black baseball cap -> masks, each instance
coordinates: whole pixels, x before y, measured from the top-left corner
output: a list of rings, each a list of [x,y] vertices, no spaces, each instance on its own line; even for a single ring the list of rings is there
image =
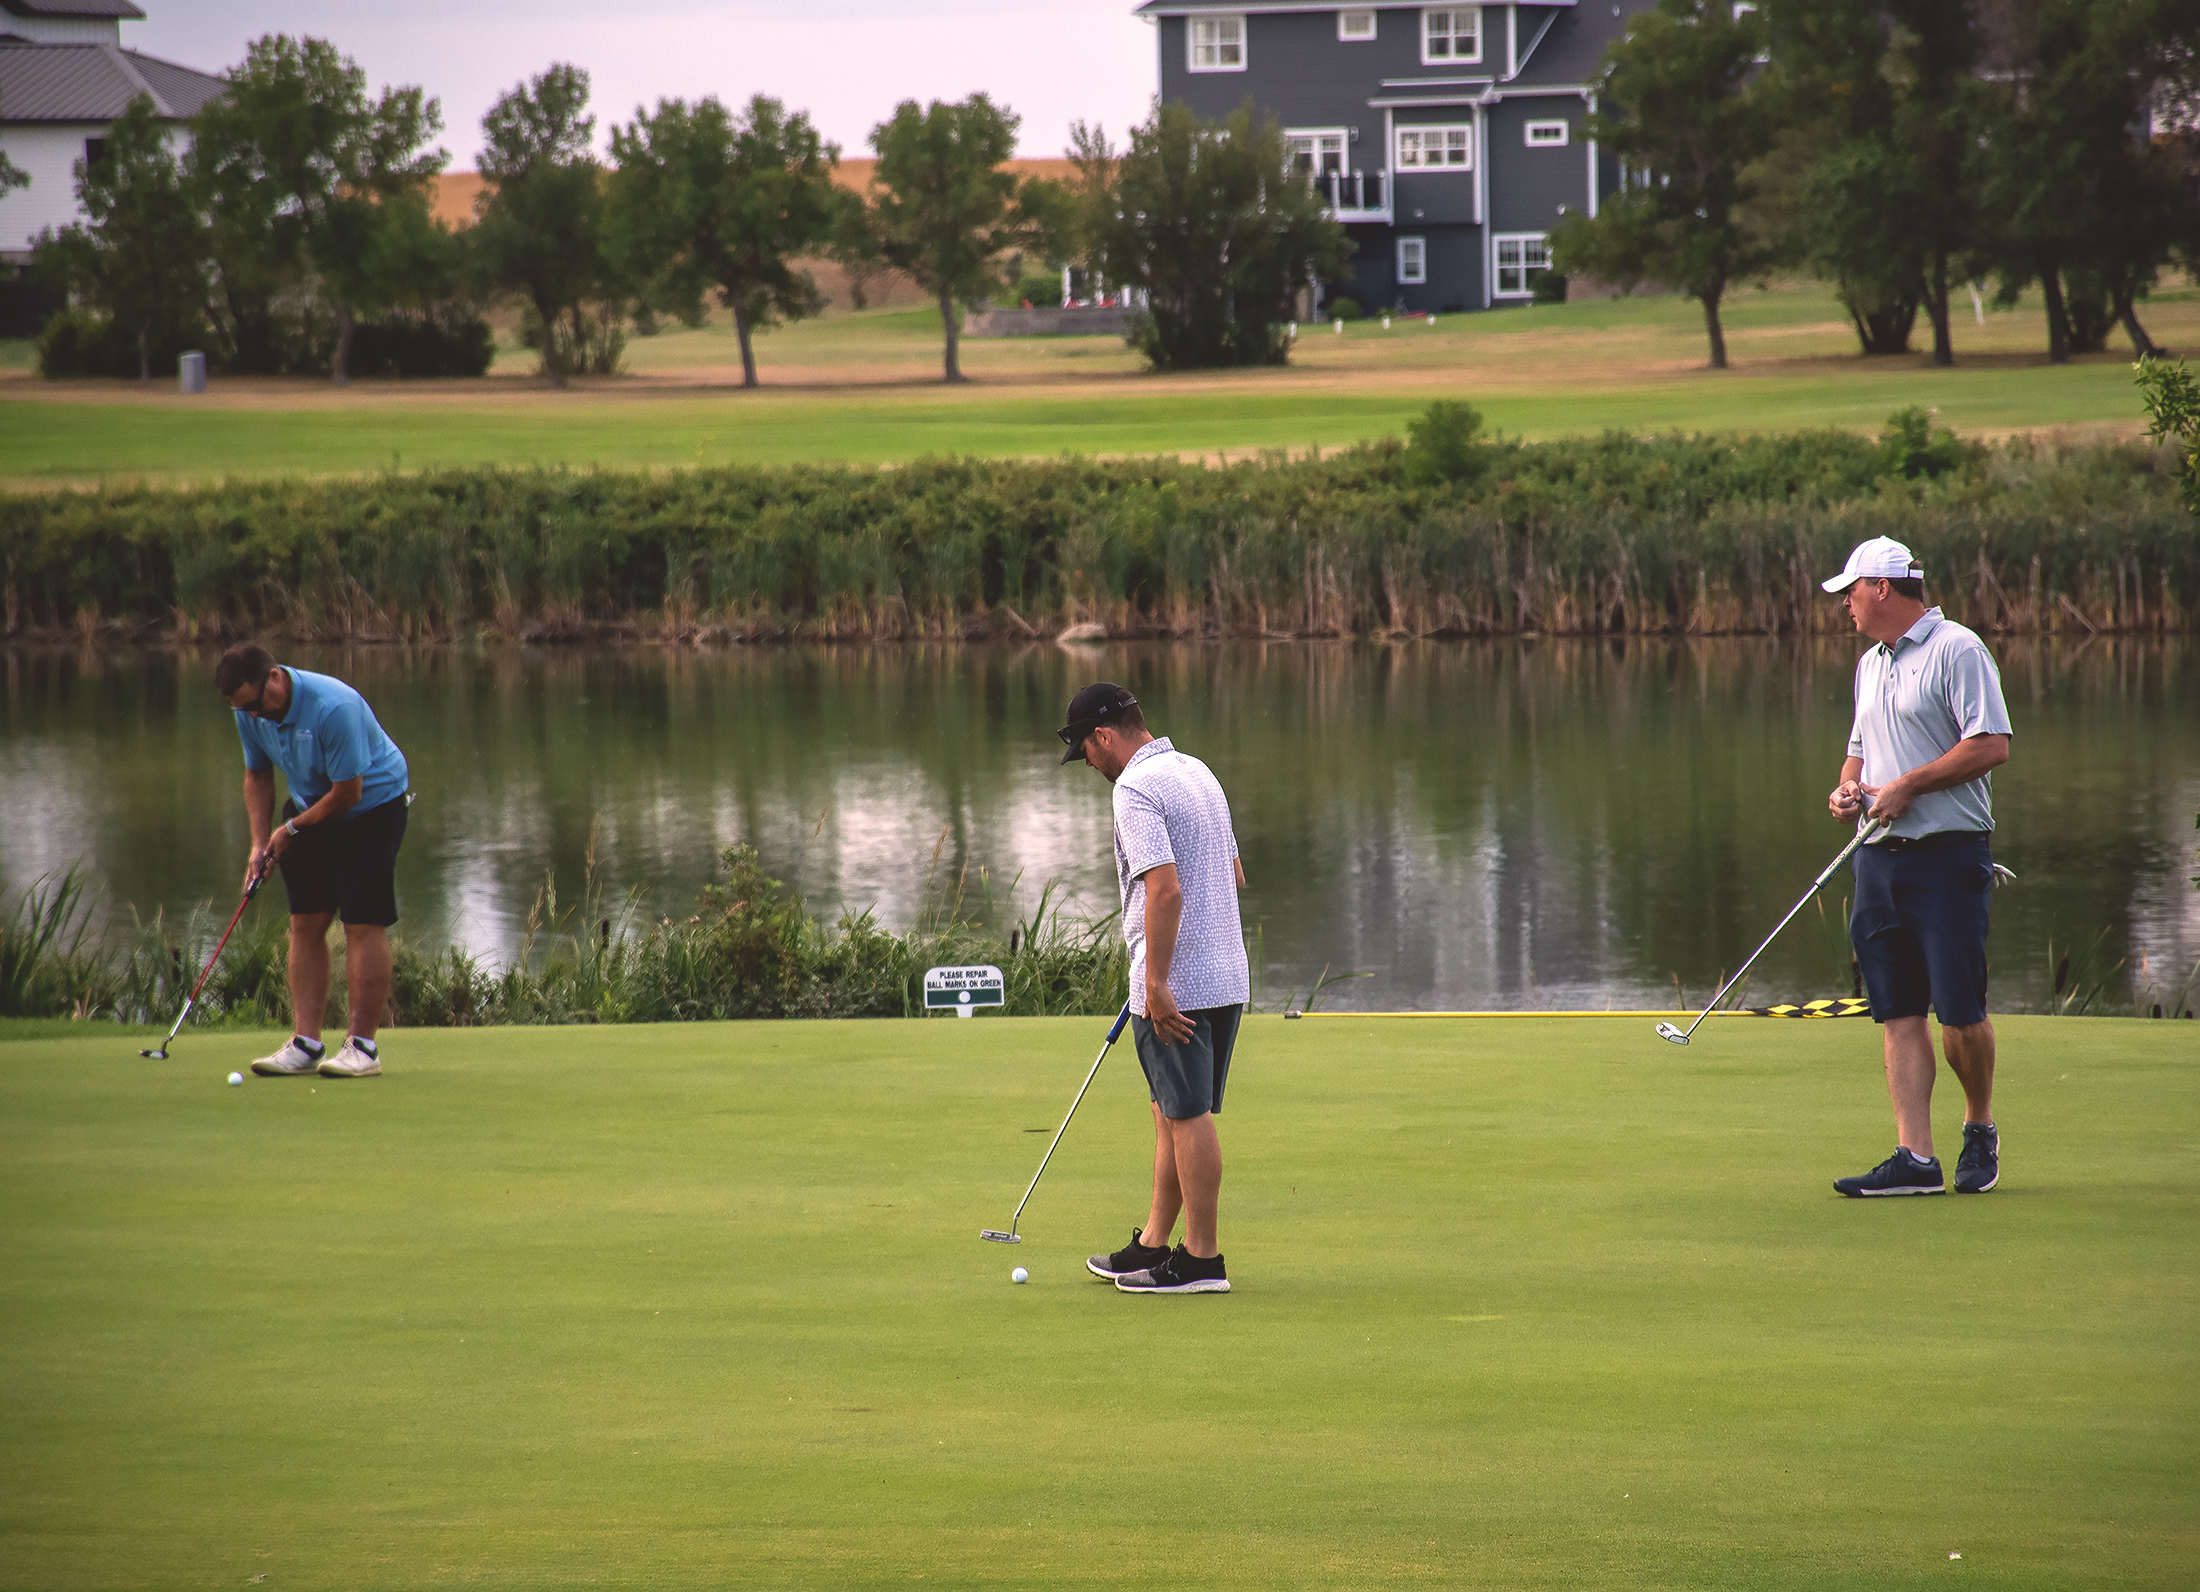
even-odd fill
[[[1066,714],[1066,725],[1056,733],[1068,748],[1061,762],[1066,765],[1081,759],[1083,742],[1094,731],[1118,716],[1123,709],[1137,706],[1137,699],[1129,691],[1114,683],[1102,682],[1085,686],[1073,696]]]

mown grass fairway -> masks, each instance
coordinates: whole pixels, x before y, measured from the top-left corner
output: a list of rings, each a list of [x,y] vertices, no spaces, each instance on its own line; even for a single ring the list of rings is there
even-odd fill
[[[1891,411],[1919,403],[1968,435],[2079,425],[2135,436],[2144,424],[2125,346],[2049,368],[2036,303],[1959,318],[1957,369],[1933,370],[1923,356],[1864,360],[1828,291],[1811,282],[1735,294],[1726,317],[1734,368],[1707,371],[1700,309],[1670,296],[1476,313],[1306,331],[1288,368],[1155,377],[1118,338],[968,340],[962,350],[973,383],[953,390],[938,383],[939,324],[929,311],[838,313],[775,331],[758,342],[764,388],[742,391],[732,331],[721,319],[630,343],[627,375],[551,393],[532,374],[534,355],[509,348],[484,380],[415,382],[217,379],[209,396],[184,400],[167,378],[147,390],[121,381],[44,383],[0,356],[0,482],[19,486],[121,479],[188,480],[490,465],[643,468],[829,461],[872,465],[930,455],[1183,454],[1336,447],[1396,435],[1435,398],[1469,398],[1500,431],[1535,439],[1604,431],[1772,431],[1821,426],[1876,430]],[[2200,337],[2200,289],[2177,284],[2149,301],[2144,319],[2158,340],[2183,347]]]
[[[1867,1024],[1716,1021],[1680,1052],[1638,1020],[1392,1021],[1249,1022],[1225,1120],[1228,1298],[1123,1298],[1080,1269],[1142,1211],[1148,1129],[1133,1058],[1114,1054],[1028,1212],[1019,1250],[980,1244],[976,1229],[1004,1221],[1099,1041],[1099,1020],[391,1033],[382,1080],[221,1084],[256,1036],[188,1034],[164,1065],[120,1037],[0,1042],[0,1583],[10,1587],[832,1586],[1629,1587],[2177,1587],[2200,1561],[2200,1333],[2195,1332],[2200,1047],[2184,1024],[2004,1018],[2005,1187],[1985,1198],[1845,1204],[1827,1180],[1879,1158],[1891,1138]]]

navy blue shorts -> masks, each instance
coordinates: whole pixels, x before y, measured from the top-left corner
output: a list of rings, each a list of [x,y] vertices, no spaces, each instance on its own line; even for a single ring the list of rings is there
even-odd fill
[[[1931,836],[1898,852],[1883,843],[1863,846],[1854,858],[1855,898],[1849,931],[1874,1021],[1925,1016],[1929,1005],[1944,1026],[1963,1027],[1986,1019],[1987,967],[1986,946],[1993,877],[1988,835]]]
[[[1149,1085],[1150,1096],[1165,1118],[1186,1120],[1221,1111],[1231,1057],[1243,1010],[1239,1005],[1183,1013],[1193,1021],[1196,1031],[1183,1045],[1163,1042],[1147,1018],[1133,1014],[1131,1023],[1136,1049]]]

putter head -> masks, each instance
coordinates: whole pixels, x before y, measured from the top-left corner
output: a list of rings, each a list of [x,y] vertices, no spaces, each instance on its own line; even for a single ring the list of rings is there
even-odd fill
[[[1020,1237],[1012,1232],[990,1229],[981,1229],[981,1239],[992,1242],[1010,1244],[1017,1244],[1021,1242]]]
[[[138,1052],[140,1056],[153,1059],[167,1059],[167,1052],[165,1047],[154,1049],[142,1049]]]
[[[1670,1023],[1661,1021],[1655,1026],[1658,1036],[1672,1043],[1684,1046],[1690,1043],[1688,1035]]]

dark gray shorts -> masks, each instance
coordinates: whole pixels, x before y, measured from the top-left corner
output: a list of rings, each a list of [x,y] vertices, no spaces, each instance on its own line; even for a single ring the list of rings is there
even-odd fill
[[[1189,1041],[1179,1045],[1161,1041],[1149,1019],[1133,1014],[1131,1022],[1136,1048],[1152,1099],[1164,1117],[1184,1121],[1221,1110],[1231,1057],[1243,1010],[1239,1005],[1185,1012],[1196,1027]]]

